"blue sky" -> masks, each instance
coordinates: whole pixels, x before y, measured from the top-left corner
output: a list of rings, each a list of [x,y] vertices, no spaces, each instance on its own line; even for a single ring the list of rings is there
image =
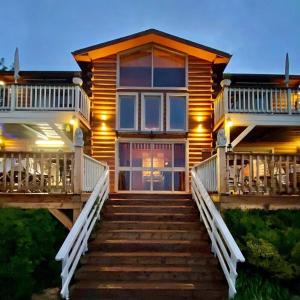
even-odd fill
[[[77,70],[78,66],[71,55],[71,51],[151,28],[155,28],[233,54],[232,59],[227,68],[226,72],[257,73],[284,73],[285,52],[289,52],[290,60],[290,72],[294,74],[300,74],[300,0],[146,0],[13,0],[7,1],[1,0],[0,29],[0,57],[5,57],[7,64],[12,63],[15,47],[19,46],[21,70]]]

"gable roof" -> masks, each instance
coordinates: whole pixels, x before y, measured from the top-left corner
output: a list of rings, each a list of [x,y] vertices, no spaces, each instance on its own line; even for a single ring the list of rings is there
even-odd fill
[[[227,64],[231,57],[231,55],[225,52],[196,43],[192,41],[181,38],[155,29],[149,29],[144,31],[95,45],[77,50],[72,53],[77,62],[89,62],[96,59],[114,54],[123,51],[150,43],[154,43],[174,49],[193,56],[198,57],[216,64]]]

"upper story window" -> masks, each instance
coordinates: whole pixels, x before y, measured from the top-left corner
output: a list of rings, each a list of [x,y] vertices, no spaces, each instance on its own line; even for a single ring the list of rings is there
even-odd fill
[[[120,130],[126,130],[130,131],[133,130],[137,130],[137,94],[135,93],[128,93],[124,94],[120,94],[118,98],[118,114],[117,123],[118,121],[117,128]]]
[[[187,95],[185,94],[167,94],[167,131],[186,131],[187,129]]]
[[[186,56],[181,54],[177,53],[155,46],[152,46],[147,48],[141,48],[133,52],[122,54],[119,57],[119,87],[156,87],[158,88],[171,87],[179,88],[182,87],[186,87]]]
[[[154,94],[148,93],[150,94],[142,94],[142,116],[141,120],[142,124],[142,130],[149,131],[161,131],[163,128],[163,103],[162,94]]]

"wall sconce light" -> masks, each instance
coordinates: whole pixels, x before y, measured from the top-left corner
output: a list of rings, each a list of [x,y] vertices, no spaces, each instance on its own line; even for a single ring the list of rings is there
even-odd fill
[[[233,123],[230,117],[227,118],[227,123],[228,127],[232,127],[233,125]]]
[[[74,126],[76,124],[77,120],[75,116],[73,116],[70,120],[70,122],[69,120],[70,125]]]
[[[200,132],[204,131],[203,130],[203,127],[201,123],[197,126],[197,131]]]
[[[100,120],[104,121],[108,120],[108,116],[105,114],[103,114],[100,116]]]
[[[5,84],[5,82],[4,81],[0,80],[0,86],[4,86]]]

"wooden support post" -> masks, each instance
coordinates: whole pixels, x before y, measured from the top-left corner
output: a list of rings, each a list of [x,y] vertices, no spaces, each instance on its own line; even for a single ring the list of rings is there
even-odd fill
[[[83,150],[83,144],[84,146],[83,138],[83,134],[81,129],[77,127],[75,134],[75,145],[74,166],[74,194],[80,194],[82,191],[84,176],[84,171]]]
[[[79,209],[73,209],[73,224],[74,224],[80,214],[81,210]]]
[[[61,211],[57,209],[48,209],[51,214],[64,225],[67,229],[71,230],[71,229],[73,225],[72,221]]]

